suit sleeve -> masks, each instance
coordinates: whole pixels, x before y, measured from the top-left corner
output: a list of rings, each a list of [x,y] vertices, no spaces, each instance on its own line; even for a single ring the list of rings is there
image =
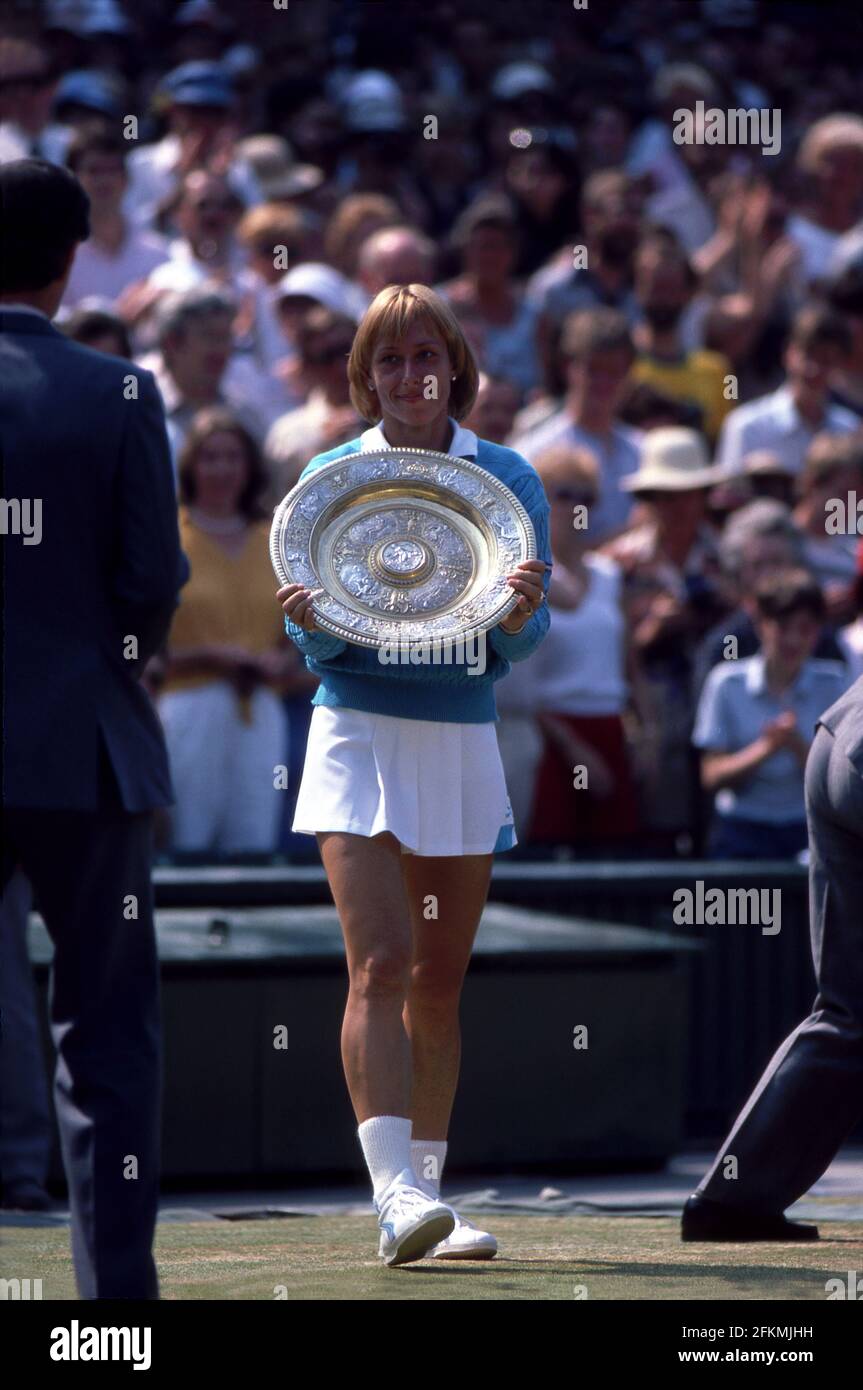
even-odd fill
[[[529,480],[527,487],[513,489],[528,512],[534,528],[536,540],[536,558],[545,561],[546,565],[542,582],[546,600],[518,634],[508,634],[498,625],[490,630],[489,641],[494,651],[508,662],[518,662],[530,656],[544,638],[550,626],[550,614],[547,599],[551,575],[551,557],[549,531],[550,508],[539,478]]]
[[[178,603],[179,591],[189,576],[189,565],[180,545],[174,476],[162,402],[152,374],[140,368],[133,369],[138,381],[138,398],[120,401],[125,416],[116,494],[118,551],[114,588],[117,612],[124,633],[138,637],[138,661],[130,663],[137,673],[165,639]]]

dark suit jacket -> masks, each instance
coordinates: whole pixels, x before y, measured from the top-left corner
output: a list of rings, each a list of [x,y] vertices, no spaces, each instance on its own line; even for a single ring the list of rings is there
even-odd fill
[[[109,757],[126,811],[141,812],[174,802],[167,755],[157,715],[138,679],[145,663],[163,641],[189,570],[179,542],[175,490],[162,404],[151,374],[130,363],[70,342],[45,317],[0,307],[0,451],[7,516],[9,499],[41,499],[41,542],[25,545],[23,535],[3,535],[3,802],[8,807],[93,810],[100,805],[100,757]],[[137,639],[137,659],[126,658],[129,637]]]

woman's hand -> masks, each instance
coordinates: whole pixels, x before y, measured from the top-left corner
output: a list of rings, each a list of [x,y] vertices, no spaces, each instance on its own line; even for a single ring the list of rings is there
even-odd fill
[[[314,615],[312,604],[313,598],[323,593],[323,589],[311,590],[301,584],[287,584],[278,590],[276,597],[280,602],[286,615],[292,622],[306,631],[313,632],[319,630]]]
[[[505,632],[514,634],[520,632],[544,601],[543,574],[548,567],[544,561],[535,559],[522,562],[507,578],[507,582],[520,595],[518,605],[508,617],[500,622],[498,626]]]

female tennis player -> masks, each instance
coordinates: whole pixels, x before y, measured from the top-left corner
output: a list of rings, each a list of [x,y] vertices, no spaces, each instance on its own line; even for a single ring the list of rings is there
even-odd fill
[[[315,835],[344,934],[350,986],[341,1037],[343,1064],[380,1221],[379,1254],[387,1265],[401,1265],[430,1254],[441,1259],[492,1258],[498,1244],[440,1200],[440,1184],[460,1061],[459,998],[490,881],[493,854],[517,843],[495,728],[494,682],[537,647],[548,629],[549,508],[538,474],[518,453],[477,437],[460,425],[476,399],[477,367],[465,338],[448,304],[425,285],[388,286],[375,297],[358,328],[347,365],[352,402],[371,426],[357,438],[311,459],[299,480],[332,460],[361,451],[391,447],[423,448],[470,459],[506,484],[524,505],[535,528],[538,558],[520,564],[507,580],[520,597],[516,609],[486,635],[484,673],[471,675],[470,663],[383,664],[376,650],[346,642],[316,627],[313,591],[294,583],[278,590],[288,632],[319,679],[292,829]]]

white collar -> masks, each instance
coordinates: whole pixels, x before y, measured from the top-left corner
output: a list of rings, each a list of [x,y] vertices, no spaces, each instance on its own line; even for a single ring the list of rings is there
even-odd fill
[[[453,427],[453,437],[447,453],[453,456],[476,458],[478,451],[478,438],[474,432],[464,428],[450,416],[448,418]],[[392,448],[383,433],[380,423],[363,432],[360,436],[360,450],[365,451]]]

